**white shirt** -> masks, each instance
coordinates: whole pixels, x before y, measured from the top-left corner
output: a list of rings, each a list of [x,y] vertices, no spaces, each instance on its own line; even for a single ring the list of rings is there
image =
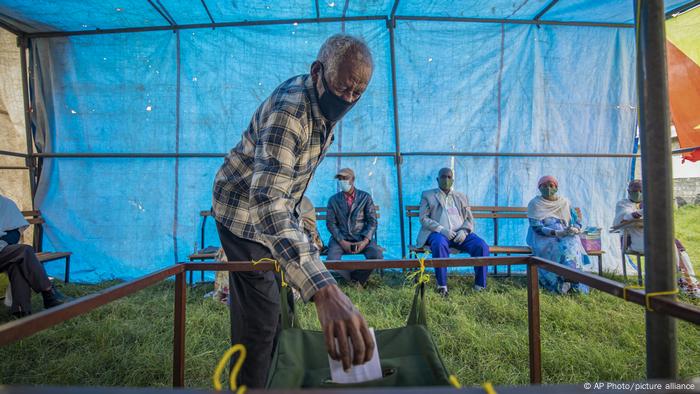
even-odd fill
[[[21,232],[28,227],[29,223],[25,220],[24,216],[14,202],[10,199],[0,194],[0,237],[6,235],[6,231],[17,229]],[[7,246],[6,242],[0,240],[0,251]]]
[[[448,224],[447,228],[453,231],[457,231],[461,227],[465,220],[460,211],[454,198],[453,193],[446,193],[440,188],[440,196],[443,201],[443,204],[445,208],[442,213],[442,217],[440,219],[440,224]]]

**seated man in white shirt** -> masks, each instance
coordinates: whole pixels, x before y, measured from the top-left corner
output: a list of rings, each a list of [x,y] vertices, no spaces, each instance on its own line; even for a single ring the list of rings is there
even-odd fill
[[[453,190],[454,178],[453,171],[449,168],[442,168],[439,172],[437,180],[439,188],[422,192],[419,215],[422,228],[418,234],[417,243],[419,247],[428,246],[434,258],[449,257],[451,247],[468,253],[473,257],[480,257],[489,256],[490,252],[489,247],[484,240],[474,233],[474,222],[466,195]],[[435,268],[438,291],[442,296],[448,296],[447,283],[447,267]],[[480,291],[486,288],[487,267],[475,267],[475,282],[474,289]]]
[[[11,314],[18,319],[31,314],[31,291],[43,294],[44,308],[49,308],[62,304],[64,300],[63,295],[51,284],[42,264],[38,260],[32,247],[20,243],[22,233],[29,225],[15,203],[7,197],[0,195],[0,272],[7,272],[10,282],[12,298]]]
[[[613,225],[622,229],[623,243],[624,252],[636,252],[642,254],[644,253],[644,223],[638,220],[643,218],[642,201],[642,180],[633,180],[628,184],[627,193],[627,197],[619,201],[616,206],[616,213]],[[694,298],[700,298],[700,283],[695,274],[693,266],[687,253],[684,247],[678,239],[675,239],[676,251],[673,258],[677,268],[677,278],[680,291]]]

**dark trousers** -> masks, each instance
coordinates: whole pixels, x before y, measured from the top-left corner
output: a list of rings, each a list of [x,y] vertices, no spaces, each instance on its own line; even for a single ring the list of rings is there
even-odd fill
[[[51,284],[44,268],[37,258],[32,247],[24,244],[16,244],[7,246],[0,251],[0,272],[7,272],[10,281],[13,301],[11,308],[11,312],[31,312],[31,289],[38,293],[51,287]]]
[[[252,270],[251,272],[229,272],[229,294],[231,329],[231,345],[242,344],[247,348],[247,356],[238,377],[238,384],[254,388],[265,388],[266,381],[277,339],[281,329],[280,304],[280,276],[272,271],[261,272]],[[228,261],[249,261],[272,257],[271,251],[261,244],[237,237],[217,221],[217,230]],[[293,296],[289,291],[288,306],[293,312]]]
[[[426,243],[430,246],[432,257],[439,258],[445,258],[450,256],[450,247],[469,253],[471,257],[485,257],[490,255],[489,247],[484,240],[471,232],[462,243],[458,244],[449,240],[443,235],[434,231],[428,238]],[[475,285],[486,287],[487,277],[487,267],[474,267],[475,275]],[[435,268],[436,279],[438,286],[447,286],[447,267],[440,268]]]
[[[362,284],[366,283],[372,272],[371,268],[370,270],[340,270],[334,271],[348,281],[356,281]],[[331,236],[328,247],[327,260],[340,260],[343,254],[346,254],[338,242]],[[360,252],[364,255],[366,259],[383,259],[383,251],[372,239],[365,249]]]

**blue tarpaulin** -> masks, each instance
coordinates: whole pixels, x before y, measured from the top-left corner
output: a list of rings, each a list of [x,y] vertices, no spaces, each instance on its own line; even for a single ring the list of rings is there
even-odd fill
[[[337,127],[332,153],[368,153],[360,157],[327,157],[319,168],[306,195],[320,207],[337,191],[333,176],[341,166],[355,169],[358,187],[371,193],[381,213],[377,238],[389,257],[402,257],[399,182],[404,205],[418,205],[421,191],[436,187],[436,171],[443,166],[455,168],[455,188],[467,194],[472,205],[524,206],[537,192],[537,178],[550,173],[559,179],[561,193],[583,210],[584,224],[608,229],[613,219],[615,202],[624,195],[631,158],[493,156],[488,153],[631,154],[637,125],[633,1],[514,1],[400,1],[390,21],[395,1],[230,1],[126,0],[92,1],[0,0],[0,22],[12,29],[30,33],[32,121],[38,149],[45,153],[109,153],[212,154],[207,157],[45,158],[35,203],[45,217],[44,250],[73,251],[72,278],[84,281],[135,277],[186,259],[200,245],[201,210],[210,209],[213,178],[223,159],[216,156],[235,146],[259,103],[282,81],[307,72],[325,38],[340,31],[364,37],[374,54],[375,70],[370,86],[358,104]],[[520,218],[499,221],[499,245],[524,245],[527,223]],[[605,269],[615,269],[620,262],[618,235],[604,234]],[[394,34],[397,101],[392,98],[391,22],[395,22]],[[476,232],[492,244],[493,221],[477,220]],[[205,245],[219,245],[215,227],[209,220]],[[405,226],[405,244],[413,243],[420,224],[414,219],[412,235]],[[689,1],[666,1],[669,12]],[[400,181],[395,160],[397,151],[401,153]],[[131,29],[81,35],[98,29]],[[63,36],[36,33],[71,31]],[[543,11],[540,24],[531,23]]]

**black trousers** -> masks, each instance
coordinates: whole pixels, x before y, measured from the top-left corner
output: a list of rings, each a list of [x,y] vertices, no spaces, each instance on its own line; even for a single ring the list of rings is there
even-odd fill
[[[356,281],[364,285],[368,280],[373,270],[372,269],[364,270],[357,269],[355,270],[340,270],[334,271],[347,281]],[[365,256],[366,259],[383,259],[383,251],[373,239],[361,253]],[[343,254],[345,253],[339,243],[331,236],[328,247],[327,260],[340,260]]]
[[[242,343],[247,348],[247,357],[238,376],[238,383],[253,388],[261,388],[265,385],[277,339],[281,328],[280,303],[280,276],[272,271],[263,272],[253,271],[249,272],[229,272],[229,293],[231,328],[231,345]],[[237,237],[217,221],[217,228],[222,246],[229,261],[250,261],[265,258],[273,258],[271,252],[262,244]],[[293,312],[293,297],[290,291],[286,306]]]
[[[16,244],[7,246],[0,251],[0,272],[7,272],[10,281],[13,301],[11,308],[11,312],[31,312],[31,291],[33,290],[38,293],[51,287],[51,284],[44,268],[37,258],[32,247],[24,244]]]

